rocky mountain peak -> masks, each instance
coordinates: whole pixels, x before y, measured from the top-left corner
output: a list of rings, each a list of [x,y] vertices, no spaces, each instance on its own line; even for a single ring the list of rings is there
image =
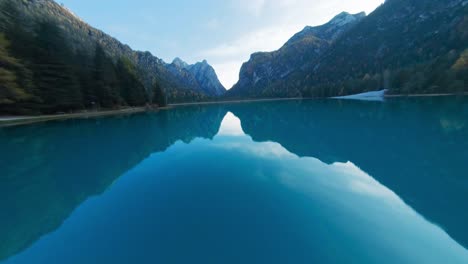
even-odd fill
[[[209,64],[208,64],[207,60],[202,60],[204,61],[188,66],[187,70],[191,72],[195,77],[199,83],[201,87],[205,90],[206,93],[218,96],[224,94],[226,91],[225,87],[221,84],[213,67]]]
[[[219,96],[224,94],[226,90],[224,86],[220,82],[215,71],[211,65],[205,60],[198,62],[194,64],[189,64],[178,57],[173,60],[172,64],[167,64],[169,71],[173,74],[175,78],[185,82],[187,86],[193,87],[194,90],[197,90],[209,96]]]
[[[361,12],[356,14],[351,14],[347,12],[342,12],[333,18],[329,23],[330,24],[338,26],[343,26],[350,23],[355,22],[355,21],[365,17],[366,15],[366,13],[365,12]]]
[[[331,42],[336,40],[342,33],[348,30],[353,26],[366,17],[366,13],[362,12],[355,14],[351,14],[347,12],[342,12],[334,17],[327,23],[323,25],[317,26],[307,26],[301,31],[294,35],[284,46],[286,47],[290,46],[307,39],[311,40],[312,39],[317,38],[322,40]]]
[[[181,68],[186,68],[190,65],[178,57],[177,57],[173,60],[172,64],[173,64],[178,67]]]

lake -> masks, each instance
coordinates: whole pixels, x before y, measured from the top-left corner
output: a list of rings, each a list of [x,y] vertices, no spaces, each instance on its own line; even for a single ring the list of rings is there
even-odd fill
[[[178,107],[160,112],[101,118],[57,121],[0,129],[0,264],[144,263],[464,263],[468,263],[468,99],[458,97],[435,98],[395,98],[380,102],[341,100],[295,100]]]

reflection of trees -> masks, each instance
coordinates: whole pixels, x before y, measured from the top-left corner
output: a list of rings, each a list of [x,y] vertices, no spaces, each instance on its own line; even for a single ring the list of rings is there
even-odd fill
[[[297,155],[314,157],[328,163],[351,161],[386,186],[395,192],[417,211],[432,221],[440,225],[454,238],[467,247],[468,243],[468,207],[466,203],[466,195],[468,188],[468,181],[466,174],[468,155],[468,103],[467,99],[437,98],[435,99],[405,99],[391,100],[385,103],[346,101],[305,101],[273,102],[257,104],[233,105],[229,109],[241,119],[243,130],[257,141],[275,141]]]
[[[198,137],[213,139],[227,110],[231,111],[241,119],[243,130],[257,141],[275,141],[297,155],[314,157],[328,163],[351,161],[397,194],[417,211],[430,220],[440,225],[454,238],[468,247],[468,208],[465,202],[468,183],[466,176],[466,161],[468,157],[468,102],[464,99],[440,98],[435,99],[407,99],[391,100],[385,103],[325,100],[272,102],[181,107],[153,114],[142,114],[120,117],[52,122],[27,126],[0,129],[0,235],[0,259],[6,258],[21,251],[42,236],[54,230],[87,198],[101,193],[120,176],[138,164],[152,153],[163,151],[180,139],[187,143]]]
[[[178,140],[189,142],[198,137],[213,138],[218,130],[224,113],[220,107],[184,107],[152,114],[145,114],[108,118],[43,123],[29,126],[0,129],[0,166],[1,170],[0,181],[0,209],[2,213],[0,219],[0,259],[4,259],[22,250],[43,235],[57,229],[76,207],[89,197],[103,192],[113,181],[154,152],[163,151]]]

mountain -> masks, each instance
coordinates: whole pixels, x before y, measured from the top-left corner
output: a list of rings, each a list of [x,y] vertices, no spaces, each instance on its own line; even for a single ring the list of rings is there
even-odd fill
[[[195,64],[186,66],[187,70],[193,74],[195,78],[198,82],[202,90],[207,94],[214,96],[219,96],[223,95],[226,91],[226,89],[220,82],[215,71],[212,66],[208,64],[206,60]]]
[[[308,38],[313,38],[313,37],[322,39],[327,40],[330,42],[336,40],[342,33],[346,31],[366,16],[365,11],[354,15],[347,12],[342,12],[336,16],[330,21],[324,25],[315,27],[307,26],[300,32],[294,35],[285,45],[287,47],[298,44]]]
[[[199,84],[194,75],[185,68],[185,67],[189,65],[177,57],[172,63],[165,65],[168,70],[172,75],[173,79],[178,81],[180,83],[185,87],[190,87],[191,90],[199,92],[203,92]]]
[[[365,13],[351,14],[343,12],[324,25],[313,27],[307,26],[300,32],[296,34],[278,50],[271,52],[261,52],[252,54],[250,60],[243,64],[240,73],[240,78],[238,82],[228,93],[231,96],[263,97],[278,96],[300,96],[300,90],[296,89],[292,90],[278,89],[274,88],[291,74],[305,67],[310,63],[319,58],[333,43],[337,38],[350,29],[365,17]]]
[[[175,58],[173,62],[167,65],[167,67],[177,80],[178,79],[186,85],[184,86],[190,87],[191,90],[197,91],[210,97],[214,97],[223,95],[227,91],[224,87],[220,82],[217,76],[215,70],[211,67],[206,60],[197,63],[192,65],[190,65],[184,61],[179,58]]]
[[[259,56],[254,54],[249,62],[244,65],[241,70],[239,83],[235,85],[229,95],[239,97],[276,97],[280,96],[323,97],[345,95],[388,88],[389,93],[398,94],[425,93],[455,93],[468,91],[468,0],[388,0],[372,13],[333,37],[334,39],[328,45],[322,44],[310,45],[300,44],[299,55],[291,57],[292,62],[288,62],[283,58],[269,53],[270,57],[262,56],[262,67],[257,67]],[[282,69],[273,73],[284,73],[279,78],[272,75],[259,74],[260,70],[277,69],[268,65],[295,65],[295,67]],[[305,33],[300,33],[288,41],[293,43]]]
[[[124,106],[139,106],[154,102],[161,104],[172,102],[201,101],[213,97],[210,86],[205,90],[192,85],[193,74],[181,76],[174,73],[170,65],[148,52],[134,51],[128,46],[99,30],[89,25],[66,8],[51,0],[0,0],[0,70],[0,113],[22,114],[67,112],[89,108],[114,108]]]

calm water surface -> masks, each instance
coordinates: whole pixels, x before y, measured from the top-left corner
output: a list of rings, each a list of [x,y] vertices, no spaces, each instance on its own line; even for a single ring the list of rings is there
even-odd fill
[[[468,99],[448,97],[444,98],[393,99],[382,102],[318,100],[271,102],[181,107],[157,113],[107,118],[61,121],[0,129],[0,264],[147,263],[468,263]]]

